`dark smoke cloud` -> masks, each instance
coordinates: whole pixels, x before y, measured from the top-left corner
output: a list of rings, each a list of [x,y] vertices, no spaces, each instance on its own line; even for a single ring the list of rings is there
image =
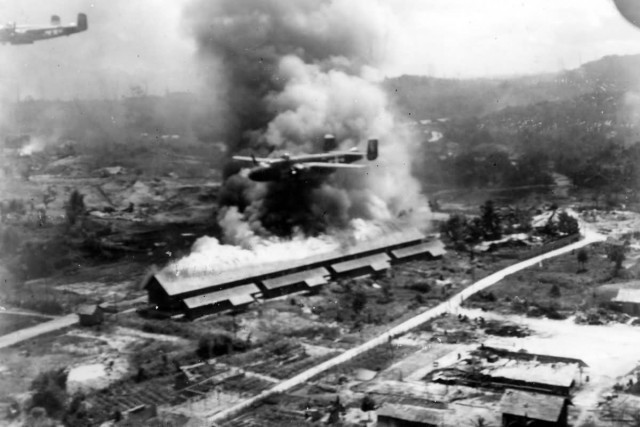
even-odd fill
[[[243,150],[258,152],[264,148],[296,154],[320,151],[324,133],[335,134],[343,150],[357,146],[363,150],[369,137],[379,137],[381,157],[363,171],[338,171],[323,178],[257,183],[247,179],[247,169],[227,168],[220,196],[219,222],[224,232],[225,246],[213,238],[203,237],[194,247],[190,256],[171,265],[170,270],[190,272],[217,270],[210,260],[219,261],[222,268],[308,256],[386,234],[390,223],[403,222],[413,225],[419,211],[422,215],[422,227],[426,226],[426,202],[410,172],[414,140],[406,128],[398,124],[385,95],[378,85],[375,67],[380,59],[375,48],[383,37],[387,11],[368,0],[299,1],[267,0],[234,1],[228,0],[194,0],[185,11],[185,22],[196,40],[202,69],[206,75],[205,92],[208,96],[212,129],[222,130],[231,155]]]
[[[287,76],[283,76],[279,65],[283,57],[292,56],[308,63],[329,65],[333,58],[348,58],[341,66],[353,69],[375,61],[374,50],[370,48],[377,43],[377,32],[373,26],[375,22],[360,21],[356,16],[366,16],[363,4],[355,9],[347,7],[345,3],[326,0],[272,0],[268,1],[256,0],[241,1],[227,0],[210,1],[200,0],[191,3],[185,12],[186,24],[196,40],[202,64],[210,71],[206,77],[216,126],[224,123],[226,138],[232,151],[262,142],[262,131],[278,112],[269,102],[269,94],[282,92],[287,83]]]

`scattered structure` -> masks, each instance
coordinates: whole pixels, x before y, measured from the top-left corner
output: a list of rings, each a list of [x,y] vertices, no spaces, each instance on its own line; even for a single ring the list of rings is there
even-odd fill
[[[77,307],[76,313],[79,317],[79,321],[80,325],[85,326],[93,326],[101,324],[104,320],[104,316],[105,312],[103,308],[99,305],[95,304],[84,304]]]
[[[475,387],[481,386],[502,389],[508,388],[537,393],[544,393],[568,397],[572,389],[581,380],[583,369],[588,366],[581,360],[570,358],[524,352],[515,352],[491,347],[483,346],[472,353],[471,357],[457,362],[453,365],[434,371],[430,375],[432,381],[447,384],[457,384]]]
[[[433,409],[410,405],[385,403],[377,411],[377,427],[437,427],[444,426],[444,414],[440,411]]]
[[[147,292],[149,303],[161,311],[172,312],[184,312],[193,316],[233,309],[242,308],[253,302],[256,297],[271,298],[296,292],[314,290],[332,280],[344,277],[355,277],[384,271],[389,268],[392,262],[400,262],[418,257],[440,258],[445,252],[443,244],[440,240],[425,241],[426,237],[416,229],[410,229],[390,233],[374,241],[361,242],[349,247],[299,260],[257,265],[229,271],[191,275],[180,274],[166,270],[147,276],[142,283]]]
[[[622,288],[624,289],[619,289],[617,295],[610,301],[618,306],[625,313],[634,316],[640,315],[640,289],[636,288]]]
[[[546,427],[566,427],[569,401],[566,397],[507,389],[503,395],[500,402],[500,410],[502,414],[502,427],[523,427],[527,426]]]

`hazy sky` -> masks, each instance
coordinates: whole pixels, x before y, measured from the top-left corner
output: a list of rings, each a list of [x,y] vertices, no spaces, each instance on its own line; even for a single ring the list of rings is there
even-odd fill
[[[640,53],[640,30],[630,25],[619,16],[611,0],[372,0],[372,6],[388,9],[381,40],[373,47],[386,59],[379,67],[385,75],[412,74],[435,75],[441,77],[469,77],[523,74],[571,68],[606,55]],[[0,96],[14,97],[18,90],[23,95],[70,98],[87,96],[114,97],[127,94],[133,85],[146,86],[151,93],[162,93],[166,90],[195,90],[199,74],[194,64],[195,47],[182,20],[182,8],[187,0],[5,0],[0,3],[0,20],[22,24],[46,24],[52,14],[60,15],[64,23],[74,21],[78,11],[89,15],[89,32],[23,46],[0,45]]]

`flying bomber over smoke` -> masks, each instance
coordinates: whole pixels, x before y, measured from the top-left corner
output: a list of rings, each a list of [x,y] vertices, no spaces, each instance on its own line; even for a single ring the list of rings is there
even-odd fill
[[[0,28],[0,42],[4,44],[10,44],[14,45],[23,44],[32,44],[36,41],[65,36],[88,30],[87,14],[81,13],[77,17],[77,22],[69,25],[61,25],[60,17],[56,15],[52,15],[50,25],[46,26],[18,26],[15,22],[7,24],[2,28]]]
[[[335,137],[329,134],[324,137],[324,153],[314,154],[305,154],[293,156],[286,153],[276,158],[260,158],[241,156],[234,156],[233,160],[251,162],[255,165],[249,172],[248,176],[251,180],[260,182],[281,180],[294,178],[306,179],[326,176],[338,169],[361,169],[367,167],[363,164],[351,164],[366,157],[370,162],[378,158],[378,142],[375,138],[368,141],[366,153],[355,149],[347,151],[335,151]]]

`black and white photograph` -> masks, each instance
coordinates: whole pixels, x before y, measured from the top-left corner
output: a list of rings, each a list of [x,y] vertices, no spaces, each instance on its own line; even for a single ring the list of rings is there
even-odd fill
[[[1,0],[0,21],[0,427],[640,427],[640,0]]]

